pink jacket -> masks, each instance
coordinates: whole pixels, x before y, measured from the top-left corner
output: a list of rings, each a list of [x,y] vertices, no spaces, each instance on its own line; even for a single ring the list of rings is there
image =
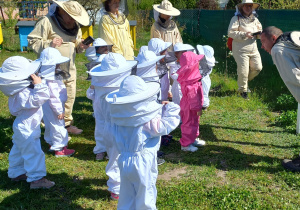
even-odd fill
[[[177,71],[178,77],[177,81],[180,83],[183,96],[182,100],[182,103],[187,103],[189,104],[184,104],[184,107],[188,107],[186,106],[189,105],[190,110],[199,111],[202,109],[203,101],[203,94],[202,85],[200,81],[199,81],[202,77],[199,70],[199,61],[205,56],[203,55],[198,55],[192,52],[186,52],[181,56],[180,61],[181,68]]]

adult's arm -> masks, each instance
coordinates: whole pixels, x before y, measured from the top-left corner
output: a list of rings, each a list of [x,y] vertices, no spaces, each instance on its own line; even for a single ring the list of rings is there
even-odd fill
[[[44,48],[50,47],[52,40],[53,39],[49,39],[49,34],[52,29],[51,23],[50,22],[47,17],[42,17],[37,21],[35,26],[33,30],[28,36],[27,38],[28,42],[28,47],[32,49],[35,53],[40,54]]]
[[[233,16],[231,20],[228,28],[228,36],[236,40],[246,40],[247,38],[246,34],[248,33],[246,32],[244,32],[239,30],[240,25],[239,21],[240,21],[237,16]]]

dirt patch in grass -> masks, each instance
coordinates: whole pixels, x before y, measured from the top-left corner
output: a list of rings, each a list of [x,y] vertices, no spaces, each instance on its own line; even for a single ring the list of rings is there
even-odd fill
[[[187,172],[186,169],[188,167],[185,167],[181,168],[175,169],[163,174],[159,175],[158,176],[158,180],[164,180],[169,181],[173,178],[180,178],[181,173],[182,174],[185,174]]]
[[[172,153],[168,154],[164,156],[166,160],[167,159],[173,161],[182,161],[182,159],[183,161],[182,156],[178,155],[178,153]]]

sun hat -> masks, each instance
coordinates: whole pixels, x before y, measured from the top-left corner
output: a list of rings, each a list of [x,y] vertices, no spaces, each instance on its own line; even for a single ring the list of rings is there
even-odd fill
[[[162,40],[158,38],[152,38],[148,43],[148,50],[153,51],[156,55],[160,55],[160,53],[169,48],[172,44],[171,42],[165,42]]]
[[[69,69],[70,65],[70,58],[62,56],[61,54],[56,48],[48,47],[41,52],[39,60],[38,58],[37,60],[43,63],[40,69],[39,75],[47,80],[61,80],[70,78]],[[57,71],[57,69],[56,65],[57,65],[60,64],[59,71]]]
[[[174,45],[173,51],[175,52],[184,51],[193,51],[195,50],[193,46],[189,44],[177,43]]]
[[[92,85],[102,87],[119,87],[120,83],[122,82],[124,78],[132,73],[132,69],[137,66],[137,61],[127,61],[121,54],[115,53],[109,53],[103,58],[102,63],[92,68],[89,72],[92,78]]]
[[[32,74],[36,73],[39,69],[41,65],[41,62],[37,61],[33,61],[31,62],[27,59],[21,56],[14,56],[5,60],[1,68],[0,69],[0,89],[6,96],[10,96],[15,94],[22,90],[30,85],[30,80],[29,82],[28,77]]]
[[[114,91],[110,93],[106,96],[106,100],[110,105],[110,112],[111,118],[113,123],[120,126],[135,127],[142,125],[148,122],[157,116],[162,110],[163,105],[157,102],[157,95],[160,91],[160,87],[159,83],[154,82],[150,82],[146,83],[139,77],[134,75],[130,75],[125,78],[122,82],[119,89]]]
[[[300,31],[294,31],[292,32],[291,32],[290,36],[292,40],[294,43],[295,44],[299,47],[300,47]]]
[[[145,100],[148,98],[158,94],[160,90],[160,84],[156,82],[147,82],[147,83],[142,79],[140,77],[133,75],[129,75],[131,76],[128,76],[122,81],[120,85],[120,89],[117,90],[110,93],[106,96],[106,101],[112,104],[123,104],[132,103]]]
[[[84,7],[76,1],[59,1],[53,0],[53,3],[57,4],[60,8],[61,8],[67,13],[76,21],[80,24],[86,26],[88,26],[90,23],[90,19],[88,14]]]
[[[145,50],[146,51],[141,51],[136,58],[136,62],[137,60],[138,62],[137,68],[142,68],[148,66],[150,66],[154,64],[166,56],[164,55],[157,56],[153,51]]]
[[[108,53],[103,59],[101,63],[93,68],[92,68],[90,72],[91,76],[96,76],[100,77],[102,76],[113,75],[121,73],[125,71],[130,70],[136,65],[137,65],[137,61],[126,60],[121,54],[115,53]]]
[[[242,0],[242,2],[238,4],[237,5],[238,8],[240,8],[245,4],[253,4],[252,10],[255,10],[259,8],[260,6],[260,4],[255,2],[252,1],[254,0]]]
[[[114,46],[112,45],[107,44],[107,43],[104,39],[100,38],[96,38],[94,42],[93,41],[93,46],[97,47],[104,46]]]
[[[160,13],[170,16],[178,16],[180,15],[180,11],[178,9],[174,8],[171,2],[167,0],[164,0],[160,3],[162,4],[155,4],[153,5],[153,9]]]
[[[5,80],[12,81],[18,81],[26,79],[32,74],[36,73],[39,69],[41,66],[41,62],[37,60],[33,61],[30,62],[27,58],[20,56],[12,56],[7,59],[3,62],[2,66],[0,69],[0,78],[5,84]]]
[[[214,54],[214,50],[211,46],[207,45],[197,45],[196,47],[199,55],[205,55],[205,60],[206,60],[208,65],[212,67],[214,66],[216,62],[215,59]]]

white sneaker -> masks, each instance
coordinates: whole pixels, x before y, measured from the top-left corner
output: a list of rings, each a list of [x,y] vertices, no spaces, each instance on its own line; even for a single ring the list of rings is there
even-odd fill
[[[191,144],[189,146],[185,147],[181,146],[181,150],[184,151],[190,152],[194,152],[198,150],[199,149]]]
[[[191,145],[198,147],[204,146],[206,143],[204,140],[200,140],[199,138],[196,138],[194,143]]]

